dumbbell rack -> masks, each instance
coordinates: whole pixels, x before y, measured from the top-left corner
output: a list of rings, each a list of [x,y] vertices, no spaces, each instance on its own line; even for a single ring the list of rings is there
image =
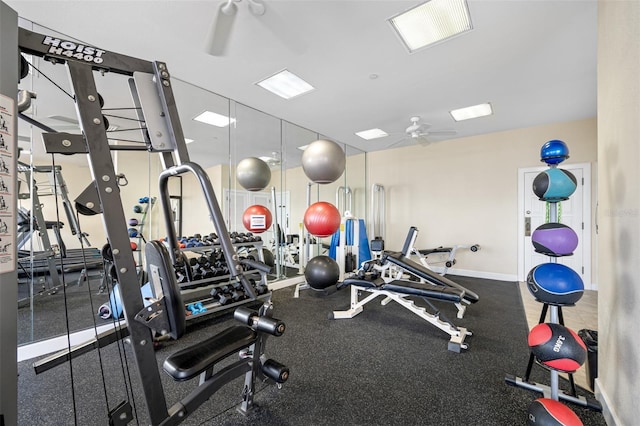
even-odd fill
[[[235,282],[229,273],[208,278],[178,283],[185,306],[199,302],[207,310],[199,313],[190,313],[186,320],[190,320],[233,309],[238,306],[257,300],[270,300],[271,293],[267,288],[267,273],[257,270],[245,270],[244,274],[248,276],[256,276],[256,286],[263,286],[266,291],[261,294],[257,291],[257,299],[250,299],[245,297],[235,300],[229,295],[233,291],[241,291],[241,288],[234,288]],[[222,247],[218,244],[180,249],[184,259],[188,261],[186,253],[190,252],[208,255]],[[233,243],[234,249],[247,248],[255,248],[258,255],[258,260],[264,261],[262,249],[263,241],[254,241],[252,242]],[[221,303],[220,298],[212,295],[212,293],[227,294],[229,298],[227,303]]]

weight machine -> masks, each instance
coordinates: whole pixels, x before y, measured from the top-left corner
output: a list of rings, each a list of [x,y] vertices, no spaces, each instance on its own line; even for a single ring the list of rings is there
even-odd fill
[[[239,410],[244,414],[252,409],[256,380],[264,380],[282,384],[288,377],[289,371],[285,366],[265,357],[264,348],[267,334],[278,336],[284,332],[284,323],[271,317],[272,307],[269,297],[264,302],[257,313],[240,307],[234,314],[242,323],[170,356],[164,363],[164,370],[176,380],[181,381],[200,375],[200,383],[191,393],[170,407],[167,403],[152,342],[156,334],[168,335],[176,339],[184,334],[186,326],[185,311],[173,268],[180,255],[172,214],[168,183],[169,178],[187,173],[194,175],[202,190],[229,268],[230,279],[240,284],[249,300],[258,300],[252,285],[244,272],[243,264],[259,270],[271,269],[260,262],[239,259],[232,243],[212,185],[205,171],[196,163],[190,161],[172,89],[171,76],[166,64],[158,61],[150,62],[19,28],[18,46],[22,53],[42,57],[55,64],[65,64],[69,74],[77,113],[82,134],[56,133],[42,133],[43,141],[47,152],[53,154],[87,154],[93,180],[75,200],[77,210],[84,215],[101,214],[112,256],[125,314],[126,330],[119,330],[129,336],[150,422],[154,425],[178,425],[223,386],[236,378],[245,377],[243,399]],[[129,150],[146,151],[159,154],[163,169],[159,177],[159,198],[166,227],[168,248],[155,240],[145,246],[147,270],[154,293],[153,303],[145,308],[140,290],[116,173],[111,155],[111,150]],[[119,74],[126,77],[139,119],[145,125],[142,131],[143,145],[110,145],[94,72]],[[98,337],[92,342],[59,355],[45,364],[39,364],[40,371],[75,357],[91,348],[100,347],[118,339],[112,334]],[[109,411],[109,424],[124,425],[133,420],[133,407],[130,401],[125,401]],[[235,353],[241,353],[240,359],[214,373],[215,364]]]

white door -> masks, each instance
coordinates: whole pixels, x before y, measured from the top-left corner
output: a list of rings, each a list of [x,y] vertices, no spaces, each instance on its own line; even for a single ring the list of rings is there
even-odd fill
[[[557,262],[565,265],[571,268],[581,276],[586,289],[592,289],[591,277],[590,210],[590,164],[576,164],[559,167],[571,172],[576,177],[577,183],[576,190],[570,199],[557,204],[559,222],[571,227],[576,233],[578,237],[578,245],[572,256],[568,256],[556,258]],[[550,257],[535,252],[531,239],[531,235],[536,228],[547,221],[547,203],[539,200],[532,190],[533,181],[540,172],[548,168],[545,167],[530,169],[521,169],[519,183],[520,212],[519,229],[519,280],[524,281],[528,273],[534,266],[551,261]]]

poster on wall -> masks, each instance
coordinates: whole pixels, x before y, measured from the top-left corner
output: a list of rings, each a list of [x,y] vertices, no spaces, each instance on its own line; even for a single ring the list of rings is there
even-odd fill
[[[0,95],[0,273],[10,272],[15,270],[16,259],[15,258],[15,240],[16,226],[14,222],[15,214],[15,190],[14,186],[15,180],[15,135],[14,128],[15,100],[4,95]]]

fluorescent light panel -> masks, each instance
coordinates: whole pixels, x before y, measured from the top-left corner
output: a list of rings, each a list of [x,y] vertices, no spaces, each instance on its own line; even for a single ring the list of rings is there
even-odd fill
[[[193,139],[185,138],[185,143],[188,144],[194,142],[194,140]]]
[[[366,140],[370,140],[383,137],[388,136],[388,133],[387,133],[382,130],[377,128],[367,130],[354,133],[360,137]]]
[[[390,18],[389,22],[399,35],[410,53],[427,46],[447,39],[472,29],[468,8],[465,0],[430,0],[394,17]]]
[[[290,99],[308,92],[314,90],[314,87],[296,75],[285,69],[282,71],[255,84],[285,99]]]
[[[492,107],[490,103],[486,103],[454,110],[449,111],[455,121],[461,121],[491,115],[493,114]]]
[[[225,127],[231,124],[236,122],[236,120],[220,114],[209,111],[205,111],[192,119],[200,122],[218,127]]]

